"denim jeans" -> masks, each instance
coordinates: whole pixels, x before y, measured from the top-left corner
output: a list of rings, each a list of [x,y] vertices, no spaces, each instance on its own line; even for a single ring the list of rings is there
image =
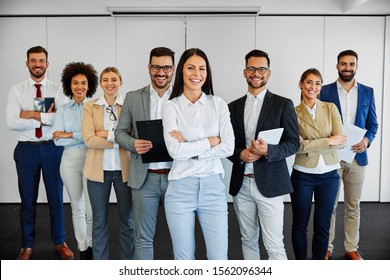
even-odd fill
[[[203,177],[189,177],[181,179],[169,181],[169,183],[165,198],[165,209],[169,230],[171,235],[175,259],[184,260],[190,260],[195,259],[195,216],[197,216],[202,230],[205,241],[208,260],[227,260],[228,235],[227,214],[227,204],[225,192],[225,186],[220,174]]]
[[[292,243],[296,259],[301,260],[307,259],[307,250],[308,246],[307,229],[310,217],[312,205],[312,199],[314,193],[314,207],[313,228],[312,251],[313,259],[324,260],[327,251],[329,236],[329,230],[331,217],[337,193],[340,178],[336,170],[321,174],[311,174],[298,171],[294,169],[291,176],[292,184],[294,188],[294,192],[290,194],[291,198],[293,215],[292,236]]]
[[[165,201],[164,199],[168,184],[167,175],[165,174],[160,174],[148,173],[144,183],[140,189],[132,189],[132,195],[135,220],[135,254],[134,258],[137,260],[153,260],[154,256],[153,243],[156,227],[158,211],[160,203]]]
[[[134,214],[132,204],[132,199],[130,187],[127,186],[127,183],[122,181],[122,176],[121,171],[104,171],[104,183],[88,180],[87,179],[88,191],[92,207],[93,215],[93,229],[92,233],[93,249],[93,258],[96,259],[105,260],[109,259],[109,233],[108,220],[109,200],[111,189],[111,185],[113,185],[116,194],[120,227],[119,232],[121,258],[129,260],[133,259],[134,251]]]

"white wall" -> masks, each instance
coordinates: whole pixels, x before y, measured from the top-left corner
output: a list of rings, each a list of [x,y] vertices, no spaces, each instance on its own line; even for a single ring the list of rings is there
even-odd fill
[[[335,81],[337,73],[335,66],[337,53],[345,48],[356,49],[360,55],[357,79],[375,88],[377,101],[378,117],[382,123],[382,106],[384,82],[384,47],[385,17],[266,16],[262,17],[141,17],[135,18],[121,17],[64,17],[0,18],[0,56],[3,66],[0,70],[0,87],[5,99],[10,87],[20,81],[27,78],[28,72],[25,66],[26,50],[31,46],[40,44],[48,48],[50,65],[48,75],[52,80],[59,81],[62,70],[66,63],[80,60],[94,65],[99,72],[106,66],[117,66],[125,78],[122,93],[142,87],[149,82],[147,66],[150,49],[157,46],[167,46],[176,51],[176,62],[186,47],[198,47],[204,50],[210,59],[216,95],[220,95],[229,102],[245,94],[247,87],[242,74],[245,54],[254,48],[261,48],[270,54],[272,72],[268,88],[275,93],[291,98],[297,105],[299,101],[298,81],[302,72],[310,67],[317,67],[323,74],[326,82]],[[16,142],[14,133],[8,131],[5,124],[5,102],[2,102],[3,120],[0,124],[3,144],[0,148],[0,157],[4,159],[0,164],[0,202],[18,202],[17,180],[12,153]],[[380,169],[385,167],[381,163],[381,134],[388,136],[389,131],[382,130],[378,135],[369,151],[370,163],[368,169],[363,201],[390,201],[389,181],[380,181]],[[345,40],[338,35],[346,32],[338,32],[341,25],[352,34]],[[223,161],[227,173],[224,181],[228,183],[230,176],[230,162]],[[42,186],[39,201],[46,201]],[[388,57],[390,53],[387,40],[386,52]],[[34,35],[30,31],[30,26],[34,26]],[[288,161],[292,164],[292,158]]]

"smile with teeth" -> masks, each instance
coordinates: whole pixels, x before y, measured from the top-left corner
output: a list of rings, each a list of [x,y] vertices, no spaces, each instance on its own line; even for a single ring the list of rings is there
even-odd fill
[[[191,79],[189,80],[193,83],[199,83],[202,81],[199,79]]]

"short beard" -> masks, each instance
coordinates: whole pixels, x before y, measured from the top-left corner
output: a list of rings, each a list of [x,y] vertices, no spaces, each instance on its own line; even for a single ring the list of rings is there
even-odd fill
[[[30,75],[35,78],[38,79],[42,78],[45,74],[46,70],[43,71],[42,74],[38,75],[34,74],[34,72],[30,69],[29,68]]]
[[[338,74],[340,79],[344,82],[349,82],[353,80],[355,76],[355,73],[352,73],[352,75],[348,77],[347,77],[342,74],[343,73],[339,71]]]

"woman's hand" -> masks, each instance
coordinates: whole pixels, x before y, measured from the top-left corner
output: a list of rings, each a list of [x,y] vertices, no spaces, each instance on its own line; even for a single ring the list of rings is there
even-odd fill
[[[208,137],[209,143],[210,141],[210,146],[212,147],[216,146],[221,143],[221,139],[220,138],[215,136],[210,136],[212,137]]]
[[[328,138],[329,142],[329,145],[333,146],[334,145],[340,145],[345,144],[347,140],[347,136],[343,135],[334,135],[336,136],[331,136]]]
[[[180,131],[174,130],[173,130],[169,132],[171,136],[172,137],[178,141],[179,142],[185,142],[185,138],[183,136]]]
[[[53,134],[52,139],[55,141],[59,139],[60,138],[73,138],[73,134],[72,132],[56,131]]]
[[[96,130],[95,133],[96,136],[106,139],[108,138],[108,131],[106,130]]]

